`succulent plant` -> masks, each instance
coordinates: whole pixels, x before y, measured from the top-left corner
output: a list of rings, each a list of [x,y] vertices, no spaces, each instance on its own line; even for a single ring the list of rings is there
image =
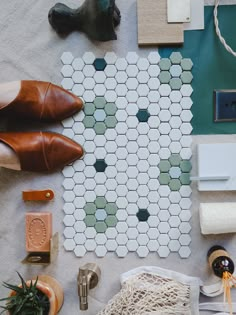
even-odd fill
[[[1,301],[6,301],[5,306],[0,306],[4,310],[0,314],[2,314],[7,311],[12,315],[47,315],[49,311],[50,306],[48,297],[44,293],[40,291],[37,287],[38,278],[34,281],[31,280],[30,284],[28,286],[25,281],[17,271],[19,277],[21,281],[21,286],[14,285],[4,282],[3,281],[3,286],[11,290],[13,294],[7,297],[0,300]]]

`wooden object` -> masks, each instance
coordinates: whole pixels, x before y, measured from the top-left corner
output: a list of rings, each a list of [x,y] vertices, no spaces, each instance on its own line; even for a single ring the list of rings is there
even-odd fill
[[[26,251],[29,252],[48,252],[50,249],[50,240],[52,236],[52,214],[50,213],[26,213]]]
[[[23,191],[22,194],[22,199],[25,201],[48,201],[53,199],[54,197],[54,192],[52,190],[48,189],[44,190],[37,190]]]
[[[47,265],[54,261],[58,253],[59,239],[59,235],[57,231],[50,240],[50,248],[48,252],[31,252],[27,254],[27,255],[22,261],[23,264],[40,265]]]
[[[173,23],[169,24],[167,21],[167,0],[137,0],[138,31],[138,43],[140,46],[151,45],[158,45],[165,44],[169,45],[174,44],[182,44],[184,40],[183,29],[183,23]]]

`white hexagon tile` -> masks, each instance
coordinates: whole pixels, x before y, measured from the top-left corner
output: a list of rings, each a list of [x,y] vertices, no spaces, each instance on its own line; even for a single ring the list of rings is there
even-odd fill
[[[87,252],[94,251],[98,257],[103,257],[109,252],[116,252],[118,257],[124,257],[129,252],[136,252],[139,257],[145,257],[151,252],[155,252],[161,257],[167,257],[170,252],[176,252],[183,258],[188,258],[191,252],[190,248],[191,190],[190,186],[191,156],[191,109],[192,77],[191,70],[193,65],[191,60],[182,56],[179,52],[173,52],[169,58],[160,58],[158,51],[153,51],[146,58],[140,57],[134,52],[130,52],[124,57],[119,57],[113,52],[107,52],[103,58],[97,57],[91,52],[86,52],[82,58],[74,58],[70,52],[63,53],[61,60],[63,64],[61,71],[63,77],[62,86],[83,99],[85,103],[84,110],[73,117],[63,121],[64,135],[72,138],[83,146],[86,153],[83,159],[79,160],[63,169],[64,181],[64,235],[65,239],[64,246],[67,251],[74,251],[76,256],[81,257]]]

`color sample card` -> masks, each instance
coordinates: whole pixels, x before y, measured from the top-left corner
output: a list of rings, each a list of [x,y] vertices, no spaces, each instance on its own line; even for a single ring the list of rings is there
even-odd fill
[[[64,246],[67,251],[73,251],[77,257],[83,257],[87,251],[94,251],[98,257],[103,257],[109,252],[115,252],[118,257],[124,257],[129,252],[136,252],[139,257],[145,257],[151,252],[155,252],[161,257],[166,257],[172,252],[176,252],[183,258],[188,258],[191,252],[189,245],[191,241],[190,235],[191,203],[190,173],[191,169],[191,123],[192,115],[191,111],[192,77],[191,70],[193,65],[191,59],[183,58],[180,53],[173,53],[167,58],[161,58],[156,50],[145,57],[140,57],[134,52],[130,52],[124,57],[119,57],[113,52],[107,52],[103,58],[96,58],[92,52],[86,52],[82,57],[76,58],[69,52],[64,52],[61,58],[63,65],[61,72],[63,76],[62,86],[83,99],[85,103],[84,110],[72,117],[63,121],[63,134],[73,139],[84,147],[85,153],[84,158],[63,169],[64,181],[64,233],[65,239]]]

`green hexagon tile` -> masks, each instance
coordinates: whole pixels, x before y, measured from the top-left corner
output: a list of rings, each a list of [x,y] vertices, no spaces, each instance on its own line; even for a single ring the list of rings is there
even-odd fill
[[[161,59],[157,51],[152,51],[145,57],[139,57],[136,52],[130,52],[124,57],[119,57],[113,52],[107,52],[104,57],[97,57],[91,52],[87,52],[81,57],[74,58],[70,52],[66,52],[60,57],[63,64],[61,71],[63,77],[62,86],[83,99],[85,104],[83,111],[62,122],[64,129],[63,134],[72,138],[83,146],[85,151],[84,158],[64,168],[62,172],[64,176],[64,224],[65,250],[74,252],[76,256],[81,257],[87,252],[94,251],[98,257],[103,257],[109,252],[116,252],[118,257],[125,257],[128,252],[136,252],[138,256],[144,258],[151,252],[155,252],[161,257],[165,258],[173,251],[183,258],[188,258],[191,253],[190,247],[191,193],[190,181],[191,163],[191,118],[192,70],[193,64],[191,59],[183,57],[179,52],[173,52],[169,57]]]

